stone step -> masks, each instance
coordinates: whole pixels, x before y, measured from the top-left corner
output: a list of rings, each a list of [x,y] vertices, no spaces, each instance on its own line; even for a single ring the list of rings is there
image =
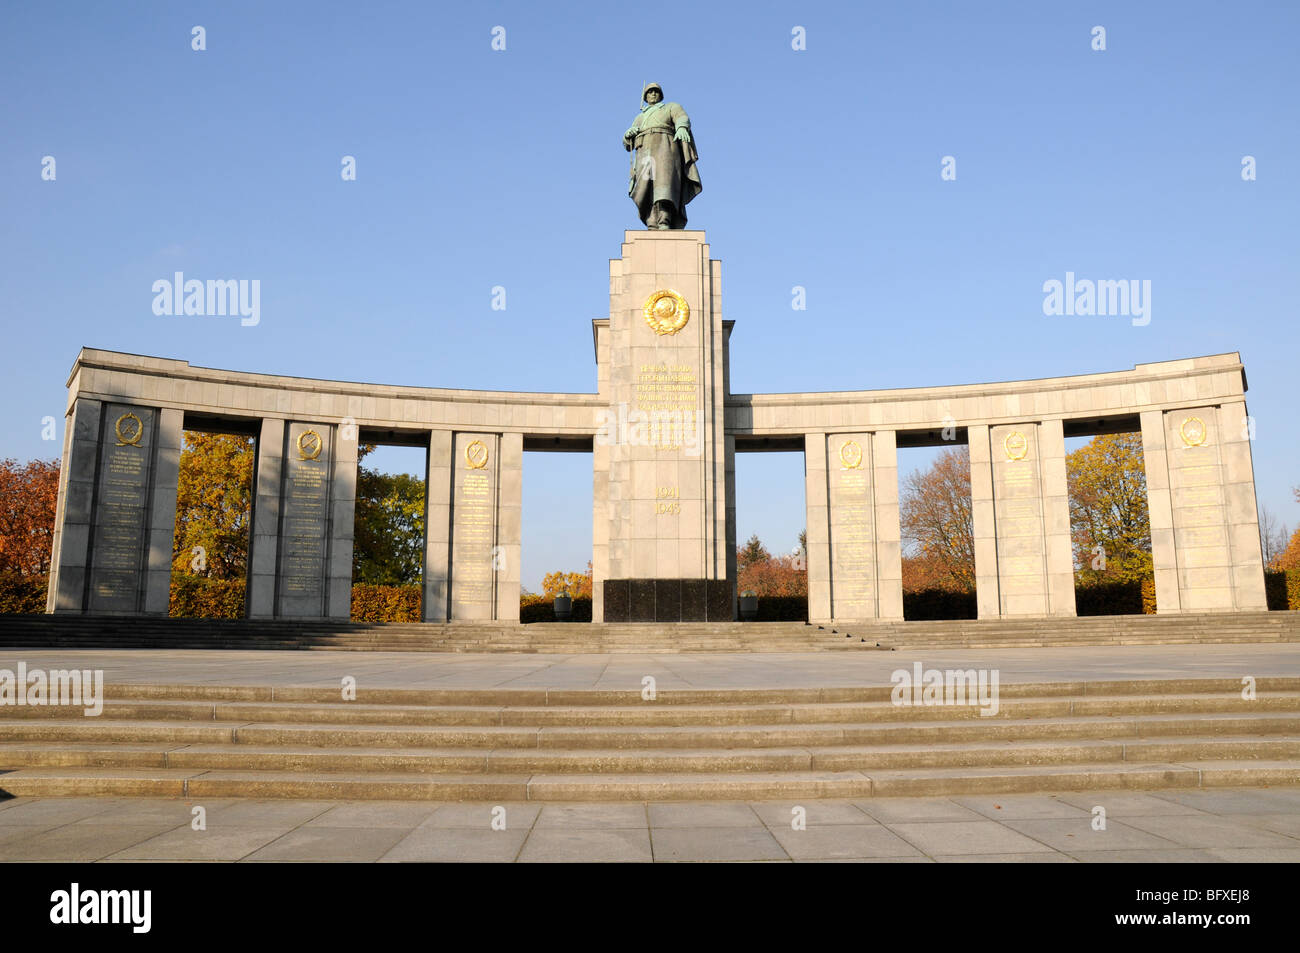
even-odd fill
[[[639,708],[684,705],[748,705],[878,702],[891,700],[894,689],[889,685],[820,686],[761,688],[661,688],[652,703],[640,701],[640,682],[623,689],[548,689],[544,688],[416,689],[358,687],[356,702],[342,702],[337,687],[112,682],[104,687],[109,701],[221,702],[310,703],[348,707],[367,705],[488,707],[581,707],[628,706],[629,701]],[[1122,696],[1225,695],[1241,696],[1242,681],[1234,677],[1180,677],[1160,679],[1077,680],[1049,682],[1002,681],[998,687],[1002,699],[1037,699],[1067,696],[1087,698]],[[1256,692],[1271,694],[1300,693],[1300,676],[1262,676],[1255,679]],[[0,706],[0,714],[21,712],[26,706]],[[904,671],[913,672],[913,666],[903,663]]]
[[[586,653],[739,652],[811,652],[882,647],[916,649],[1110,645],[1275,643],[1300,641],[1300,612],[1245,612],[1032,619],[1003,619],[857,623],[811,625],[800,622],[750,623],[460,623],[364,623],[318,620],[202,620],[107,616],[0,616],[0,647],[223,649],[582,654]]]
[[[102,716],[89,718],[65,707],[0,706],[0,791],[32,795],[130,795],[585,800],[862,796],[877,793],[923,794],[1300,783],[1300,677],[1257,678],[1255,699],[1245,701],[1238,678],[1123,679],[1000,684],[998,713],[984,717],[977,706],[893,705],[889,685],[665,690],[652,702],[640,700],[639,684],[623,689],[364,689],[356,702],[343,702],[333,686],[111,684]]]
[[[1254,712],[1131,716],[1070,716],[1013,720],[968,718],[956,721],[745,725],[627,726],[553,726],[549,727],[341,725],[87,719],[34,719],[2,723],[0,741],[14,743],[153,744],[157,745],[226,744],[328,748],[440,748],[510,750],[612,750],[810,748],[851,745],[928,745],[965,742],[1010,743],[1035,740],[1129,740],[1185,736],[1300,735],[1300,712],[1268,714]]]
[[[538,773],[699,773],[810,771],[866,771],[883,769],[1173,762],[1209,760],[1283,760],[1300,758],[1300,735],[1271,738],[1239,736],[1152,741],[1030,741],[1013,744],[945,743],[915,747],[893,746],[843,746],[822,748],[577,750],[570,751],[404,748],[320,748],[227,744],[171,745],[117,745],[0,743],[0,765],[7,769],[33,767],[142,767],[345,773],[533,774]]]
[[[1000,697],[996,713],[976,705],[896,705],[888,701],[777,704],[675,705],[599,706],[489,707],[372,705],[340,702],[328,705],[289,702],[191,701],[149,700],[103,702],[101,718],[112,720],[230,721],[245,725],[272,724],[424,726],[461,727],[699,726],[906,722],[1043,718],[1097,715],[1300,712],[1300,692],[1265,692],[1248,701],[1237,694],[1142,695],[1031,697]],[[0,707],[0,723],[66,718],[70,711],[64,706],[23,706]],[[623,693],[618,701],[626,703],[628,693]]]
[[[1290,785],[1300,783],[1300,772],[1295,761],[1252,761],[1205,760],[1176,763],[1140,763],[887,770],[832,772],[814,771],[672,774],[527,775],[355,774],[276,771],[236,771],[160,768],[29,768],[2,775],[4,790],[15,796],[163,796],[193,800],[227,797],[470,801],[585,801],[746,800],[835,797],[906,796],[1064,791]]]

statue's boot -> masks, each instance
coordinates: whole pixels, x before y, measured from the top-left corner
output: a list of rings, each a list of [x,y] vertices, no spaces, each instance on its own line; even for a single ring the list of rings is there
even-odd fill
[[[654,202],[647,226],[648,228],[664,230],[672,228],[673,208],[672,203],[664,200]]]

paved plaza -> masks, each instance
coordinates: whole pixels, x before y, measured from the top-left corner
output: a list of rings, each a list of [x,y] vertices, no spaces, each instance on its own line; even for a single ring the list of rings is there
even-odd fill
[[[1112,646],[1058,648],[902,650],[892,652],[765,654],[692,653],[640,655],[454,654],[306,651],[0,649],[0,668],[14,669],[21,659],[31,668],[103,669],[106,683],[336,687],[345,675],[356,677],[359,690],[379,688],[442,689],[588,689],[641,691],[643,676],[654,676],[659,690],[689,689],[889,686],[891,673],[919,661],[928,667],[998,668],[1002,683],[1134,679],[1300,676],[1300,644],[1221,644],[1217,645]]]
[[[1300,862],[1300,789],[1230,789],[1209,791],[1113,792],[1031,795],[778,802],[507,804],[256,800],[189,801],[153,799],[17,798],[0,803],[0,861],[91,862],[178,861],[237,862],[670,862],[715,861],[1022,862]],[[194,807],[204,807],[206,830],[193,830]],[[1094,830],[1095,808],[1105,808],[1105,830]],[[806,829],[793,829],[798,807],[805,811]]]

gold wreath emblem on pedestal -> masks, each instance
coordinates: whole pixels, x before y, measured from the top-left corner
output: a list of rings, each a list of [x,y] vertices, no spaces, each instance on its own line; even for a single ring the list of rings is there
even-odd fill
[[[488,462],[488,450],[486,446],[482,441],[475,440],[468,444],[465,450],[465,458],[468,469],[481,469],[485,468]]]
[[[143,435],[143,425],[141,419],[133,413],[129,412],[120,416],[115,423],[115,434],[118,441],[117,446],[138,446]],[[123,423],[134,422],[134,426],[124,431]]]
[[[1004,440],[1004,449],[1009,460],[1020,460],[1026,458],[1028,451],[1028,440],[1024,433],[1017,431],[1011,431]]]
[[[672,290],[661,290],[653,293],[647,300],[643,308],[643,315],[649,326],[659,335],[669,335],[677,333],[687,324],[690,314],[690,308],[683,296]]]
[[[1204,422],[1198,417],[1187,417],[1180,426],[1179,433],[1185,446],[1190,447],[1203,445],[1208,437]]]
[[[848,440],[841,446],[839,454],[842,464],[842,469],[857,469],[861,467],[863,456],[863,452],[861,446],[853,440]]]
[[[301,433],[296,441],[301,460],[317,460],[323,448],[323,440],[317,432],[309,429]]]

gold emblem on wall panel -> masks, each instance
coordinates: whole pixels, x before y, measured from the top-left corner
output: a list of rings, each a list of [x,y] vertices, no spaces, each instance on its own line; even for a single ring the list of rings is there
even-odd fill
[[[1004,449],[1009,460],[1022,460],[1028,455],[1028,441],[1026,435],[1019,431],[1010,431],[1004,440]]]
[[[323,448],[323,441],[321,437],[316,431],[309,429],[302,432],[296,441],[301,460],[317,460]]]
[[[1207,432],[1204,422],[1198,417],[1187,417],[1180,426],[1179,433],[1185,446],[1189,447],[1200,446],[1204,444],[1207,438]]]
[[[115,423],[115,434],[118,441],[117,446],[138,446],[143,435],[143,425],[141,419],[133,413],[129,412],[120,416]]]
[[[488,462],[488,450],[486,446],[482,441],[474,440],[467,445],[465,451],[466,464],[469,469],[481,469],[485,468]]]
[[[842,469],[857,469],[861,467],[863,456],[863,452],[861,446],[853,440],[848,440],[841,447],[839,453],[842,465]]]
[[[643,308],[643,315],[649,326],[659,335],[674,335],[687,324],[690,314],[690,308],[683,296],[672,290],[659,290],[650,295]]]

